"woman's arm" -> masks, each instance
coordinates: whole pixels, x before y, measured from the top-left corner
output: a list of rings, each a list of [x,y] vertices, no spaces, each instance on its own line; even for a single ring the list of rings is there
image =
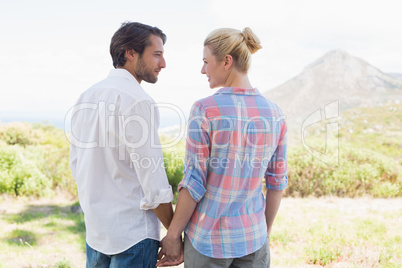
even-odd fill
[[[161,242],[161,249],[158,255],[158,261],[157,266],[167,266],[178,265],[184,261],[183,244],[181,235],[191,218],[197,205],[206,193],[207,168],[210,151],[209,152],[210,141],[209,132],[210,124],[205,114],[205,109],[198,100],[193,106],[191,110],[188,125],[186,144],[186,153],[184,169],[184,176],[178,187],[179,191],[179,195],[178,200],[172,221],[168,229],[167,235]]]
[[[185,187],[180,190],[176,209],[173,218],[168,230],[166,237],[162,239],[161,244],[162,248],[159,253],[157,266],[159,267],[177,265],[184,261],[183,245],[182,238],[182,234],[194,211],[196,207],[197,203],[191,196],[189,192]]]
[[[283,190],[276,191],[267,189],[266,194],[266,212],[265,210],[267,228],[268,236],[270,236],[271,231],[274,220],[279,209],[283,192]]]

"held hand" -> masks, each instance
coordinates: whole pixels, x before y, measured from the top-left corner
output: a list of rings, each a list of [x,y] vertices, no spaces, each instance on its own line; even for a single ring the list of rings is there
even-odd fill
[[[158,257],[158,261],[156,265],[157,267],[174,266],[181,264],[184,260],[184,253],[183,242],[181,236],[178,238],[169,237],[168,234],[160,243],[161,250],[159,252]]]

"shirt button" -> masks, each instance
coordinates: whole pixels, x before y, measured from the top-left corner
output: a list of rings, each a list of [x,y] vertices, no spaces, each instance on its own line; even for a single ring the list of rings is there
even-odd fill
[[[191,166],[189,167],[190,171],[193,167]]]

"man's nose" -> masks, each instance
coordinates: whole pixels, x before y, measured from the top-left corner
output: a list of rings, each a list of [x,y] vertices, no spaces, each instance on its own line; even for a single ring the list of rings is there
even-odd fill
[[[160,68],[165,68],[166,66],[166,61],[163,56],[160,63]]]

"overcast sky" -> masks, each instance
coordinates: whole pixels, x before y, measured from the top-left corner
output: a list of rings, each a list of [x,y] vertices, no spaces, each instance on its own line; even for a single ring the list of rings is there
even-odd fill
[[[203,40],[209,32],[217,28],[226,27],[241,29],[248,26],[260,37],[263,49],[254,54],[249,74],[252,84],[263,92],[278,86],[300,73],[304,67],[330,50],[341,49],[370,63],[384,72],[402,73],[402,19],[398,1],[343,0],[331,1],[320,0],[288,1],[220,0],[200,1],[132,1],[78,1],[74,0],[66,1],[45,0],[1,1],[0,27],[0,122],[13,115],[20,117],[37,117],[43,120],[63,117],[75,102],[81,92],[100,80],[105,78],[113,67],[109,52],[110,38],[124,21],[137,21],[161,28],[168,38],[165,48],[166,68],[160,73],[158,82],[154,85],[143,82],[142,86],[159,103],[168,103],[182,109],[186,116],[193,102],[214,93],[218,89],[209,89],[206,77],[201,75]]]

